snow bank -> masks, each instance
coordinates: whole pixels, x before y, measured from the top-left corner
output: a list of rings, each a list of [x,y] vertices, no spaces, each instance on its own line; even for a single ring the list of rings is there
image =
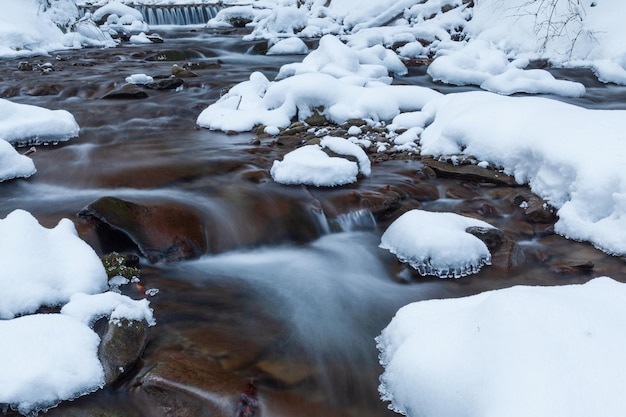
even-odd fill
[[[51,110],[36,106],[23,104],[14,103],[4,99],[0,99],[0,138],[14,144],[38,144],[51,142],[64,141],[77,136],[79,132],[79,127],[73,116],[68,112],[64,110]]]
[[[306,54],[308,51],[308,47],[300,38],[292,37],[280,40],[279,40],[272,45],[267,51],[267,55],[276,55],[299,54]]]
[[[27,156],[21,155],[15,150],[13,146],[4,140],[0,139],[0,182],[21,177],[29,177],[35,173],[36,171],[33,161],[29,158]]]
[[[46,55],[52,51],[87,46],[111,47],[115,45],[112,39],[98,28],[92,22],[84,21],[78,21],[78,11],[75,4],[69,0],[62,0],[53,2],[49,5],[42,6],[41,2],[36,0],[4,0],[0,17],[0,56],[7,57],[12,57],[36,55]]]
[[[387,250],[396,255],[401,262],[408,263],[422,275],[432,275],[442,278],[458,278],[479,272],[483,265],[491,265],[491,256],[487,247],[480,239],[466,232],[469,227],[493,228],[489,223],[452,213],[437,213],[420,210],[411,210],[401,216],[391,224],[381,237],[380,247]]]
[[[570,239],[589,241],[602,250],[611,254],[626,254],[626,174],[622,168],[626,155],[626,110],[591,110],[552,100],[534,97],[507,97],[485,92],[470,92],[448,95],[427,105],[423,112],[432,122],[421,135],[422,154],[428,155],[461,154],[470,155],[503,167],[505,172],[514,176],[519,183],[528,183],[533,191],[557,209],[559,219],[554,227],[556,232]]]
[[[379,389],[383,400],[390,401],[392,409],[409,417],[426,416],[523,416],[546,417],[558,416],[581,417],[593,415],[618,416],[626,409],[626,386],[623,381],[626,370],[623,352],[626,348],[626,338],[621,330],[626,327],[626,286],[608,278],[598,278],[586,284],[555,287],[519,287],[487,292],[466,298],[417,302],[402,308],[377,339],[381,362],[385,368]]]
[[[329,120],[335,123],[342,123],[351,118],[360,118],[375,121],[390,120],[402,112],[419,110],[429,101],[441,94],[425,87],[388,85],[392,81],[387,72],[392,68],[397,68],[398,60],[388,57],[387,52],[374,47],[357,53],[329,34],[321,39],[319,48],[311,53],[300,63],[289,64],[282,67],[277,77],[278,81],[271,82],[260,72],[251,73],[250,79],[233,87],[215,103],[211,105],[198,116],[197,123],[201,126],[218,130],[248,131],[259,125],[287,127],[295,117],[302,121],[319,111]]]
[[[15,210],[0,221],[0,263],[2,267],[0,271],[0,319],[9,319],[18,314],[31,313],[43,305],[51,306],[60,305],[68,301],[71,295],[77,292],[92,293],[102,292],[107,289],[107,277],[101,262],[92,248],[79,238],[72,222],[67,219],[62,219],[55,228],[49,229],[42,227],[30,213],[22,210]]]

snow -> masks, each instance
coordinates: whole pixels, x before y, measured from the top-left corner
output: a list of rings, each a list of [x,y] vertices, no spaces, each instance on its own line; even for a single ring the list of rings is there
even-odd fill
[[[125,78],[125,81],[130,84],[137,84],[142,85],[151,83],[155,80],[151,76],[141,73],[137,73],[139,74],[133,74]]]
[[[346,159],[338,157],[331,157],[318,145],[306,145],[291,152],[285,155],[282,161],[274,161],[273,165],[270,171],[273,179],[277,182],[284,184],[308,184],[320,187],[323,186],[338,186],[356,182],[359,169],[357,164]]]
[[[380,248],[388,250],[396,255],[401,262],[407,263],[422,275],[432,275],[442,278],[458,278],[479,272],[483,265],[491,265],[491,256],[484,242],[472,235],[466,232],[466,228],[475,227],[494,229],[489,223],[452,213],[437,213],[414,209],[402,215],[390,225],[381,238]]]
[[[421,135],[422,154],[439,155],[466,154],[505,168],[505,172],[514,176],[519,183],[528,183],[533,191],[557,209],[558,220],[555,226],[555,232],[571,239],[589,241],[605,252],[618,255],[626,254],[626,174],[622,168],[626,155],[625,137],[622,132],[626,129],[626,110],[591,110],[545,98],[533,97],[508,97],[486,92],[469,92],[448,95],[427,105],[423,111],[432,121]]]
[[[0,404],[13,404],[23,415],[38,409],[44,409],[56,405],[60,399],[70,399],[96,390],[104,386],[104,371],[97,355],[100,339],[94,331],[73,317],[60,314],[37,314],[9,320],[0,320],[0,332],[3,342],[0,347]]]
[[[34,174],[36,171],[33,161],[29,158],[27,156],[21,155],[15,150],[13,146],[4,140],[0,139],[0,182],[20,177],[27,178]]]
[[[582,285],[568,285],[556,287],[532,287],[520,286],[458,299],[421,301],[401,308],[377,340],[381,361],[385,369],[379,390],[383,399],[390,402],[391,409],[410,417],[423,416],[529,416],[542,417],[559,416],[580,417],[594,415],[622,415],[626,407],[626,364],[622,353],[626,347],[626,338],[621,330],[626,326],[626,285],[602,276]]]
[[[93,293],[107,290],[107,277],[100,260],[92,248],[79,238],[72,222],[67,219],[62,219],[55,228],[49,229],[42,227],[31,214],[23,210],[15,210],[0,221],[0,253],[2,268],[0,272],[0,286],[2,290],[2,296],[0,300],[0,319],[9,319],[18,314],[31,313],[43,305],[54,306],[68,301],[71,295],[77,292]],[[35,254],[27,258],[26,254]]]
[[[65,141],[73,137],[78,136],[79,131],[79,127],[73,116],[68,112],[64,110],[51,110],[37,106],[24,104],[14,103],[5,99],[0,99],[0,137],[9,143],[18,144],[22,144],[26,143],[37,144],[50,142]]]
[[[108,289],[107,277],[102,263],[92,248],[78,237],[74,224],[68,219],[61,219],[55,228],[43,228],[31,214],[23,210],[15,210],[0,221],[0,315],[0,379],[0,404],[10,405],[24,415],[54,406],[62,400],[70,400],[104,387],[104,370],[98,358],[99,337],[90,326],[100,317],[108,317],[110,323],[120,324],[122,319],[145,320],[150,325],[156,324],[147,300],[134,300],[115,292],[102,292]],[[60,313],[23,315],[35,312],[42,306],[63,306]]]
[[[129,40],[131,43],[140,44],[148,44],[152,43],[152,42],[145,33],[146,32],[140,32],[139,34],[130,36]]]
[[[276,55],[299,54],[306,54],[308,51],[308,47],[300,38],[292,37],[280,40],[273,44],[267,51],[267,55]]]
[[[143,17],[141,13],[137,10],[118,1],[111,1],[94,11],[92,18],[96,21],[100,21],[109,15],[115,15],[120,18],[126,16],[130,16],[132,21],[133,20],[143,21]]]

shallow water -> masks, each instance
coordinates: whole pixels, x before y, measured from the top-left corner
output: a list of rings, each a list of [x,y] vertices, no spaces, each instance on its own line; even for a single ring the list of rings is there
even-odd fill
[[[0,184],[0,218],[17,208],[30,210],[45,226],[54,226],[62,216],[73,219],[82,237],[102,254],[116,247],[133,250],[124,242],[99,236],[93,225],[77,217],[79,210],[100,197],[111,196],[142,203],[173,203],[200,213],[209,243],[207,253],[199,260],[151,265],[144,260],[141,284],[124,290],[138,298],[147,288],[160,290],[151,300],[157,320],[145,353],[135,369],[115,385],[52,410],[51,415],[98,415],[103,410],[128,416],[234,415],[234,407],[251,379],[258,390],[258,416],[394,416],[379,399],[376,391],[380,372],[374,340],[400,306],[416,300],[460,296],[519,284],[556,285],[582,282],[603,274],[626,282],[624,260],[603,254],[587,244],[568,241],[551,233],[550,224],[529,224],[513,200],[521,188],[496,187],[461,179],[432,178],[419,160],[391,160],[374,163],[372,177],[336,190],[280,186],[266,176],[272,162],[290,149],[250,142],[254,134],[228,135],[196,127],[195,118],[206,106],[218,98],[222,90],[246,79],[252,71],[262,71],[271,80],[282,65],[302,57],[257,56],[247,53],[253,45],[236,35],[218,35],[198,30],[163,30],[164,44],[125,46],[114,49],[61,52],[57,56],[27,59],[34,64],[51,62],[57,71],[49,73],[17,71],[18,60],[0,60],[0,96],[12,101],[71,111],[81,127],[80,136],[57,146],[40,146],[32,156],[39,172],[31,178]],[[393,257],[377,247],[382,231],[403,210],[418,207],[431,210],[448,210],[472,215],[496,225],[521,248],[515,266],[499,259],[476,275],[456,280],[405,277]],[[196,70],[198,77],[186,78],[182,90],[148,91],[148,99],[105,100],[100,98],[133,73],[170,74],[173,62],[153,60],[165,50],[182,51],[190,62],[221,63],[221,68]],[[569,101],[592,108],[626,108],[625,88],[594,83],[587,72],[568,70],[562,74],[590,85],[589,96]],[[368,211],[358,212],[369,201],[358,196],[392,190],[402,197],[397,210],[377,210],[376,225]],[[410,74],[396,82],[430,86],[446,92],[470,90],[431,83],[422,68],[411,68]],[[439,199],[420,198],[419,189],[428,186],[437,187]],[[593,272],[558,267],[592,260]],[[148,386],[146,376],[156,373],[163,381]],[[163,372],[164,363],[179,368]]]

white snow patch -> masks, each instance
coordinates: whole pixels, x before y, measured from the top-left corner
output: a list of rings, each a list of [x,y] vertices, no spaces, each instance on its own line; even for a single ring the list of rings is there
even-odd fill
[[[4,140],[0,139],[0,182],[21,177],[26,178],[36,173],[36,170],[33,161],[29,157],[19,154],[12,145]]]
[[[391,322],[376,339],[384,371],[379,389],[382,399],[391,402],[390,407],[397,412],[411,417],[424,416],[452,416],[457,417],[486,416],[583,417],[593,415],[618,416],[626,409],[626,386],[623,382],[626,369],[623,353],[626,348],[626,337],[621,329],[626,328],[626,285],[603,276],[585,284],[554,287],[533,287],[519,286],[458,299],[432,300],[413,303],[401,308]]]
[[[392,223],[381,237],[380,247],[387,250],[396,255],[401,262],[408,263],[422,275],[432,275],[442,278],[457,278],[479,272],[482,266],[491,264],[491,256],[487,247],[480,239],[466,232],[466,228],[473,227],[493,228],[489,223],[452,213],[437,213],[414,209],[404,214]]]

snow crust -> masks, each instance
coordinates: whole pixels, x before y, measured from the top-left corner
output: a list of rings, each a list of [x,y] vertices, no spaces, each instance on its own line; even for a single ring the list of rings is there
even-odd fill
[[[379,247],[387,250],[396,255],[401,262],[407,263],[422,275],[431,275],[441,278],[458,278],[479,272],[483,265],[491,265],[491,255],[485,243],[473,235],[467,233],[466,229],[471,227],[494,228],[486,222],[452,213],[437,213],[414,209],[404,214],[394,221],[382,235]]]
[[[622,330],[626,324],[626,285],[603,276],[583,285],[570,285],[555,287],[515,287],[458,299],[421,301],[402,307],[376,340],[384,369],[379,389],[383,400],[391,402],[390,408],[409,417],[426,416],[455,417],[476,416],[547,417],[558,416],[580,417],[592,415],[621,415],[626,407],[626,387],[623,383],[626,367],[622,353],[626,347],[626,338]]]

